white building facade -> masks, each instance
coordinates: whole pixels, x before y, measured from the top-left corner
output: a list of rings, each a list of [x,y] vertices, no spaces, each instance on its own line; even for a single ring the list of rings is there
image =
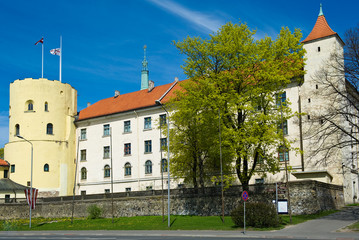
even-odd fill
[[[77,129],[76,133],[78,141],[78,160],[76,194],[90,194],[111,192],[111,181],[113,185],[113,192],[137,191],[155,189],[167,189],[167,151],[165,147],[167,142],[161,134],[159,128],[160,119],[165,120],[166,113],[161,106],[156,104],[156,100],[160,100],[165,104],[179,87],[177,81],[173,83],[155,87],[148,79],[147,61],[144,59],[141,80],[141,91],[121,95],[117,91],[114,97],[104,99],[81,111],[76,122]],[[275,175],[268,175],[266,179],[261,179],[259,175],[252,178],[251,183],[272,182],[285,182],[285,160],[292,170],[289,176],[289,181],[293,181],[310,179],[343,186],[346,204],[355,201],[359,191],[358,185],[358,160],[350,162],[345,161],[347,155],[351,154],[352,149],[345,148],[328,157],[328,161],[322,162],[320,154],[312,158],[311,152],[315,145],[319,144],[315,138],[307,138],[308,132],[313,128],[313,121],[310,117],[317,114],[328,105],[328,99],[321,98],[316,92],[323,91],[322,87],[315,82],[315,74],[329,61],[331,52],[343,53],[344,44],[339,35],[330,28],[321,10],[313,30],[303,42],[306,51],[305,74],[302,82],[294,82],[285,89],[285,94],[281,96],[290,102],[293,112],[306,113],[300,118],[292,118],[285,123],[285,137],[293,142],[293,147],[302,151],[292,151],[278,154],[282,168],[280,173]],[[171,180],[171,188],[177,188],[181,181]],[[344,166],[354,171],[343,171]],[[165,164],[161,172],[161,162]],[[161,143],[163,147],[161,153]]]

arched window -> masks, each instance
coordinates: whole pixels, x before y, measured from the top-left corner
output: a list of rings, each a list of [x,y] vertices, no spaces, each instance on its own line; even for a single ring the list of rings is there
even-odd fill
[[[161,164],[162,166],[161,171],[163,172],[167,172],[167,160],[166,159],[162,159]]]
[[[49,172],[49,164],[46,163],[44,166],[44,172]]]
[[[15,136],[19,136],[20,134],[20,128],[19,124],[16,124],[15,127]]]
[[[148,159],[145,163],[145,174],[151,174],[152,172],[152,162],[149,160]]]
[[[45,102],[44,107],[44,111],[48,112],[48,104],[49,103]]]
[[[131,176],[131,165],[128,161],[125,165],[125,176]]]
[[[110,166],[109,165],[105,165],[104,170],[104,177],[110,177]]]
[[[82,167],[81,170],[81,179],[83,180],[87,179],[87,169],[84,167]]]
[[[53,133],[53,124],[52,123],[48,123],[47,125],[46,132],[48,135],[52,135]]]
[[[33,101],[32,100],[28,100],[26,103],[26,110],[29,111],[33,111],[34,110]]]

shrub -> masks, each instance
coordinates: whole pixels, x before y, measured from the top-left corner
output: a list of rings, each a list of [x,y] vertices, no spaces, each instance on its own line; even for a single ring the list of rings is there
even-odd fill
[[[101,217],[102,213],[102,209],[96,205],[92,205],[87,208],[87,209],[88,214],[89,212],[88,219],[97,219]]]
[[[246,226],[250,226],[258,228],[269,227],[278,227],[281,221],[280,217],[276,214],[276,209],[273,204],[269,204],[257,202],[255,203],[246,203],[246,210],[245,208],[246,216]],[[236,226],[243,227],[244,225],[243,219],[244,213],[244,206],[240,205],[231,212],[231,217]]]

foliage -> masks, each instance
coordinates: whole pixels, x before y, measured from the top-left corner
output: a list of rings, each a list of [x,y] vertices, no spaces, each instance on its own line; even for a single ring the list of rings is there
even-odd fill
[[[250,226],[258,228],[269,227],[277,227],[280,225],[281,221],[280,217],[277,215],[276,210],[273,204],[262,203],[260,202],[252,203],[250,202],[246,204],[245,211],[245,216],[246,226]],[[244,206],[240,205],[232,211],[231,215],[232,219],[236,226],[244,227]]]
[[[198,169],[191,169],[196,163],[200,163],[199,168],[204,169],[216,165],[218,173],[219,154],[218,131],[218,121],[221,126],[223,156],[226,174],[232,173],[230,166],[235,166],[236,173],[243,186],[247,188],[250,179],[255,172],[263,175],[279,171],[279,165],[277,157],[278,146],[283,145],[281,131],[277,129],[281,119],[280,109],[282,109],[285,121],[293,116],[289,107],[289,102],[284,102],[277,107],[276,97],[287,85],[303,74],[303,57],[304,51],[299,41],[302,35],[298,29],[293,34],[286,28],[282,29],[275,41],[268,37],[258,40],[254,39],[255,31],[251,31],[246,24],[236,24],[228,23],[208,39],[203,39],[199,37],[189,37],[181,42],[175,42],[176,46],[182,54],[188,56],[183,67],[185,74],[190,78],[181,84],[184,91],[179,91],[172,102],[172,107],[176,110],[171,118],[175,125],[172,136],[172,146],[175,156],[172,162],[173,172],[176,176],[185,177],[196,174]],[[285,142],[286,148],[290,149],[290,142]],[[192,146],[191,150],[185,147]],[[213,152],[209,152],[212,147]]]
[[[0,148],[0,158],[3,159],[4,159],[4,148]]]
[[[88,207],[87,211],[89,215],[88,214],[88,219],[97,219],[101,217],[102,213],[102,209],[96,205],[92,205]]]

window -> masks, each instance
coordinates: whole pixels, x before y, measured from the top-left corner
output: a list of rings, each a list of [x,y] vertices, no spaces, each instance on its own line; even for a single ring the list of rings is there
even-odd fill
[[[124,132],[126,133],[130,133],[131,131],[131,122],[129,121],[125,121],[124,124]]]
[[[284,120],[283,123],[283,127],[282,129],[282,124],[281,122],[278,126],[278,130],[283,130],[283,134],[286,135],[288,135],[288,127],[287,120]]]
[[[319,47],[317,49],[319,53],[321,50],[321,48]]]
[[[48,112],[48,104],[49,103],[45,102],[44,107],[44,111],[47,112]]]
[[[10,195],[6,194],[5,197],[5,203],[10,203]]]
[[[125,191],[127,192],[131,192],[131,188],[129,187],[130,188],[126,188]]]
[[[318,85],[316,83],[316,89],[318,89]]]
[[[110,134],[110,125],[109,124],[105,124],[104,126],[103,124],[103,136],[109,136]]]
[[[105,165],[104,170],[104,175],[105,179],[106,177],[110,177],[110,166],[109,165]]]
[[[48,135],[52,135],[53,133],[53,124],[49,123],[47,125],[46,132]]]
[[[151,129],[151,117],[147,117],[145,118],[144,119],[144,129]]]
[[[16,124],[15,127],[15,136],[19,136],[20,134],[20,128],[19,124]]]
[[[145,163],[145,174],[152,174],[152,162],[149,160],[148,159]]]
[[[87,138],[87,132],[86,128],[82,129],[81,128],[80,140],[86,140]]]
[[[15,172],[15,165],[14,164],[10,166],[10,172],[13,173]]]
[[[110,189],[105,189],[105,193],[110,193]]]
[[[167,138],[161,138],[160,141],[161,150],[166,150],[167,144]]]
[[[289,161],[289,154],[288,149],[283,147],[284,146],[280,146],[278,154],[279,156],[279,161],[281,162],[285,161]]]
[[[308,103],[312,102],[311,101],[310,97],[309,99],[308,97]]]
[[[131,153],[131,143],[128,143],[124,144],[124,155],[130,155]]]
[[[45,164],[44,167],[44,172],[49,172],[49,164]]]
[[[310,115],[307,115],[308,120],[310,120]]]
[[[131,176],[131,164],[127,162],[125,165],[125,176]]]
[[[167,160],[166,159],[162,159],[161,164],[162,166],[161,171],[163,172],[167,172]]]
[[[27,104],[27,110],[29,111],[33,111],[33,102],[32,101],[28,101]]]
[[[106,159],[110,158],[110,146],[105,146],[104,149],[103,154],[103,158]]]
[[[87,169],[84,167],[82,167],[81,170],[81,180],[86,180],[87,178]]]
[[[262,178],[258,179],[255,179],[255,184],[264,184],[264,179]]]
[[[166,119],[166,114],[162,114],[161,116],[160,114],[160,125],[163,126],[167,124]]]
[[[4,170],[4,175],[3,176],[4,178],[8,178],[8,170]]]
[[[86,195],[86,191],[81,191],[81,196],[85,196]]]
[[[84,150],[81,150],[81,156],[80,160],[82,161],[86,161],[86,149],[82,149]]]
[[[146,190],[152,190],[152,186],[146,186]]]
[[[146,140],[145,143],[145,153],[151,153],[152,151],[152,141],[150,140]]]
[[[276,103],[278,107],[280,107],[282,103],[284,107],[285,106],[286,96],[286,92],[281,93],[283,94],[277,94],[276,99]]]

